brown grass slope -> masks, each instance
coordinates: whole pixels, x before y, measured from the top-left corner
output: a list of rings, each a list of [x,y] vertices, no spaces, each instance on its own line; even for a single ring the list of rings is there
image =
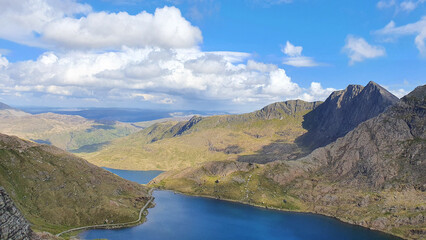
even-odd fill
[[[162,174],[151,182],[155,186],[191,194],[215,197],[289,210],[314,212],[336,217],[344,221],[387,232],[409,239],[423,239],[426,234],[426,130],[426,85],[417,88],[399,102],[393,105],[380,115],[361,124],[343,137],[328,145],[317,149],[307,156],[295,161],[277,161],[263,165],[231,162],[210,162],[180,171],[172,171]]]
[[[4,187],[22,213],[31,223],[35,230],[57,233],[72,227],[115,222],[123,222],[132,221],[138,218],[139,209],[145,204],[149,197],[146,187],[123,179],[107,171],[93,165],[84,160],[57,148],[52,146],[38,144],[0,133],[0,186]]]

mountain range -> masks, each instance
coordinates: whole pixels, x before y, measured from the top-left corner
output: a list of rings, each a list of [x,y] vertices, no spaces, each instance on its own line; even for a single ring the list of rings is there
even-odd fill
[[[122,222],[137,219],[138,210],[149,198],[147,187],[124,180],[94,165],[121,169],[144,170],[168,170],[150,182],[149,187],[173,190],[187,194],[231,200],[268,208],[317,213],[335,217],[343,221],[386,232],[409,239],[421,239],[426,233],[426,143],[426,85],[420,86],[400,100],[375,82],[369,82],[366,86],[350,85],[344,90],[334,92],[323,102],[308,102],[297,100],[274,103],[254,112],[236,115],[200,116],[133,124],[89,120],[82,117],[48,113],[31,115],[3,104],[0,105],[0,132],[16,135],[22,138],[0,134],[0,211],[4,217],[0,220],[9,231],[0,231],[0,236],[31,236],[31,227],[39,236],[42,231],[57,233],[73,227],[108,222]],[[79,157],[61,149],[75,152]]]
[[[279,160],[264,164],[258,164],[230,161],[206,162],[194,167],[164,173],[150,183],[156,187],[170,189],[188,194],[206,196],[243,202],[264,207],[296,211],[313,212],[335,217],[347,222],[391,233],[405,238],[420,239],[426,235],[425,217],[426,213],[426,133],[425,129],[426,125],[426,85],[419,87],[396,103],[385,91],[384,97],[377,98],[373,95],[381,92],[381,87],[373,86],[379,90],[368,93],[363,99],[373,99],[371,107],[364,104],[363,108],[368,109],[367,113],[347,110],[354,113],[359,119],[372,118],[360,123],[343,136],[323,147],[317,148],[307,155],[296,160]],[[330,118],[324,118],[322,114],[316,113],[317,119],[316,126],[324,126],[324,121],[340,122],[333,119],[339,109],[329,112]],[[349,128],[334,125],[333,129],[343,129],[328,136],[336,136]],[[329,103],[342,92],[332,94],[323,104]],[[350,106],[352,101],[360,102],[355,96],[344,105]],[[316,109],[330,109],[325,105],[321,105],[310,112],[318,111]],[[361,94],[368,86],[363,89],[349,86]],[[393,101],[375,101],[378,99],[385,99]],[[389,106],[376,106],[383,103]],[[383,109],[382,113],[374,109]]]

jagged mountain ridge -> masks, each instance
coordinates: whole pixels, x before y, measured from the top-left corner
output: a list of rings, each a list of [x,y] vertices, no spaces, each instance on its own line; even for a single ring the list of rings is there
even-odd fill
[[[302,145],[312,150],[330,143],[343,136],[361,123],[380,114],[389,106],[397,102],[399,99],[375,82],[370,81],[365,87],[358,85],[349,85],[346,89],[334,92],[328,97],[324,103],[314,110],[304,116],[303,126],[308,132],[299,138],[297,142]]]
[[[333,216],[348,222],[388,232],[411,239],[419,239],[426,234],[426,128],[426,85],[419,87],[377,116],[362,123],[349,133],[324,147],[318,148],[307,156],[295,161],[277,161],[262,165],[252,165],[248,163],[222,162],[208,162],[195,167],[163,173],[150,183],[156,186],[192,194],[229,199],[264,206],[269,206],[286,209],[313,212]]]
[[[124,222],[136,220],[140,209],[149,198],[147,188],[139,184],[125,180],[103,169],[91,164],[84,160],[53,146],[39,144],[23,140],[16,137],[0,134],[0,186],[4,187],[9,195],[28,221],[30,221],[35,229],[55,233],[74,227],[104,223],[105,221]]]

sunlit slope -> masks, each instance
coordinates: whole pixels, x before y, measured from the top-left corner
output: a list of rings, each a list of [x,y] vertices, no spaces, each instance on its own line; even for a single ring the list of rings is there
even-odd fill
[[[215,116],[202,118],[195,116],[186,122],[173,122],[159,123],[134,134],[113,141],[98,152],[80,155],[96,165],[114,168],[146,170],[151,169],[169,170],[193,166],[201,162],[223,160],[235,160],[242,156],[256,153],[266,146],[272,143],[293,144],[296,138],[306,132],[302,127],[303,116],[321,103],[319,102],[310,103],[299,100],[270,104],[259,111],[246,114]],[[297,155],[303,154],[303,149],[295,148],[293,152]]]

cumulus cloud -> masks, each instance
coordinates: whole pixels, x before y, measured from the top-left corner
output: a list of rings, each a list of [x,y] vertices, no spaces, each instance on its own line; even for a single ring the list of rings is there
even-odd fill
[[[287,57],[284,59],[283,64],[284,64],[296,67],[310,67],[319,66],[320,64],[316,62],[313,58],[303,56],[302,53],[303,47],[301,46],[296,46],[287,41],[286,44],[281,50]]]
[[[0,0],[0,4],[3,8],[0,12],[0,22],[5,23],[0,25],[0,38],[32,46],[40,46],[45,45],[37,38],[43,32],[43,28],[48,24],[56,20],[66,17],[71,17],[77,14],[87,14],[91,11],[91,7],[86,4],[80,4],[73,0],[18,0],[14,1],[4,0]]]
[[[254,61],[249,53],[220,51],[202,52],[197,45],[202,41],[201,31],[183,18],[179,9],[172,7],[157,9],[153,14],[144,12],[134,15],[123,12],[114,13],[94,12],[90,6],[73,0],[23,0],[11,1],[1,0],[0,22],[9,22],[0,26],[0,38],[24,44],[49,49],[35,60],[9,62],[1,51],[0,56],[0,97],[5,97],[34,104],[54,103],[64,105],[68,101],[69,105],[82,104],[86,102],[102,104],[122,102],[126,104],[130,102],[157,104],[178,104],[187,107],[199,102],[205,106],[212,103],[260,106],[276,101],[299,98],[307,100],[316,100],[325,98],[330,89],[323,89],[319,83],[312,83],[310,88],[304,89],[291,79],[284,70],[276,65]],[[288,57],[286,61],[289,65],[306,67],[319,65],[313,59],[302,55],[303,48],[288,42],[283,51]],[[277,4],[284,1],[269,1]]]
[[[166,7],[156,10],[154,14],[143,12],[136,15],[130,15],[126,12],[112,13],[101,12],[88,14],[87,17],[83,17],[78,19],[67,17],[51,22],[44,27],[41,38],[46,42],[59,47],[75,49],[83,48],[96,49],[118,49],[124,46],[134,47],[157,46],[167,48],[186,48],[195,46],[202,41],[201,31],[196,27],[192,26],[186,19],[182,17],[180,10],[174,7]]]
[[[414,23],[407,24],[402,26],[396,27],[395,22],[392,21],[384,27],[384,28],[377,31],[375,33],[380,35],[395,38],[406,35],[415,35],[415,44],[417,48],[420,52],[421,54],[426,55],[426,48],[425,44],[426,36],[426,16],[423,16],[420,20]]]
[[[156,10],[154,14],[143,12],[132,16],[126,12],[113,13],[99,12],[93,12],[90,6],[86,4],[81,4],[73,0],[22,0],[14,1],[0,0],[1,9],[0,16],[0,22],[9,23],[0,25],[0,38],[33,46],[40,46],[46,48],[85,49],[119,49],[123,46],[134,47],[156,46],[167,48],[192,48],[202,41],[201,31],[195,27],[182,16],[180,10],[174,7],[166,7]]]
[[[356,62],[361,62],[367,59],[375,58],[380,57],[385,55],[386,53],[384,48],[380,46],[375,46],[371,45],[364,39],[349,35],[346,39],[346,43],[344,47],[343,46],[343,50],[348,56],[350,60],[348,64],[352,65]]]
[[[327,98],[333,91],[336,91],[336,89],[332,88],[323,88],[320,82],[312,82],[309,89],[306,89],[304,93],[303,94],[299,96],[299,98],[306,101],[310,101],[323,100]]]
[[[5,57],[0,58],[7,63],[0,68],[0,74],[2,78],[2,91],[12,93],[35,93],[39,94],[65,96],[103,100],[103,99],[124,100],[130,99],[153,103],[170,104],[180,102],[213,101],[232,102],[242,104],[253,102],[263,104],[288,99],[302,98],[308,100],[316,100],[325,98],[330,89],[323,89],[319,83],[312,83],[311,88],[307,89],[302,88],[288,76],[284,70],[275,65],[258,62],[251,59],[241,63],[241,59],[249,56],[245,53],[203,52],[196,48],[188,49],[166,49],[154,47],[144,48],[124,48],[120,51],[96,53],[90,52],[74,51],[60,54],[52,52],[45,53],[35,60],[12,63],[8,63]]]

